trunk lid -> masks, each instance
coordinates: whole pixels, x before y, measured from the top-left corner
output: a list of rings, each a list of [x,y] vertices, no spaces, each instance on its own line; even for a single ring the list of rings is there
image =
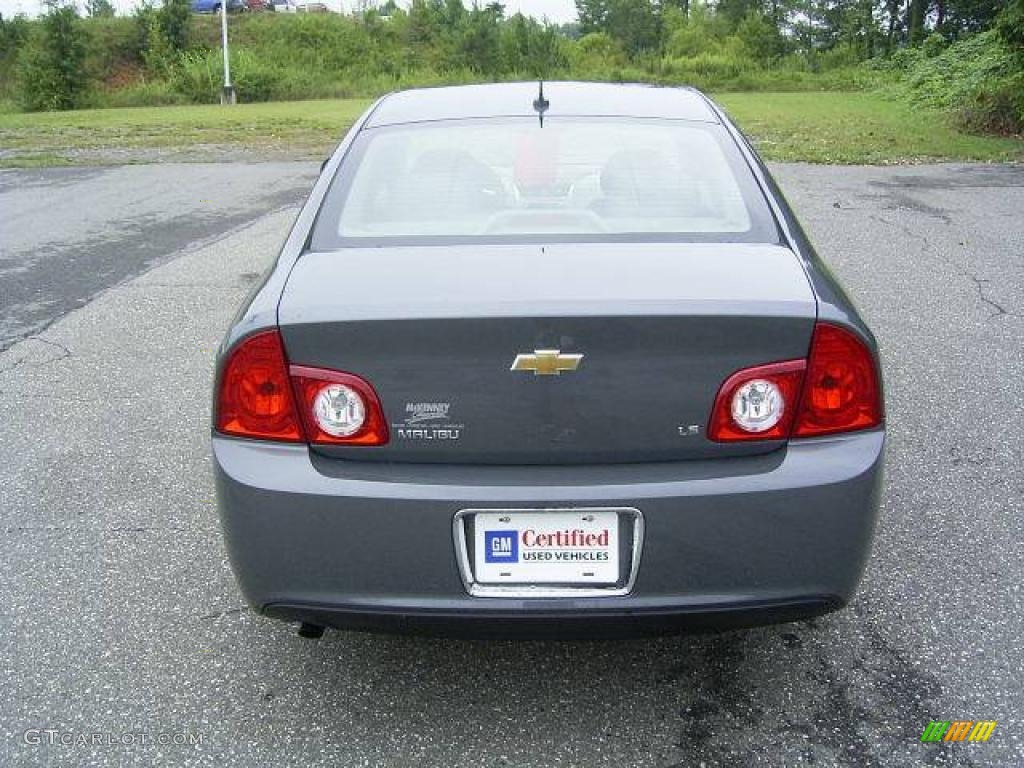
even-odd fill
[[[423,462],[523,464],[623,463],[736,456],[773,450],[779,443],[717,444],[704,437],[715,394],[728,375],[744,367],[806,356],[816,316],[816,301],[800,263],[790,250],[779,246],[742,244],[630,244],[506,245],[350,249],[302,255],[291,273],[279,307],[279,322],[290,362],[351,372],[368,380],[379,394],[392,435],[389,444],[377,448],[316,448],[323,453],[351,459]],[[517,355],[524,355],[527,367],[547,364],[534,358],[537,350],[559,350],[564,355],[582,355],[575,370],[549,376],[510,370]]]

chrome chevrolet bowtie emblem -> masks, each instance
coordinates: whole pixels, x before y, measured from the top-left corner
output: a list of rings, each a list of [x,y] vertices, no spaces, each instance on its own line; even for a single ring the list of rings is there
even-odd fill
[[[531,354],[518,354],[509,370],[514,371],[531,371],[536,375],[559,375],[563,372],[575,371],[579,367],[583,354],[562,354],[560,350],[536,350]]]

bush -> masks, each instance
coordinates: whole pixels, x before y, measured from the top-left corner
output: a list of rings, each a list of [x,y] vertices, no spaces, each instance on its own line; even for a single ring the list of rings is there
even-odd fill
[[[19,15],[11,19],[4,19],[0,14],[0,98],[6,101],[13,100],[16,92],[15,85],[15,68],[19,50],[30,36],[31,25],[27,18]]]
[[[862,58],[857,46],[851,43],[840,43],[831,48],[815,52],[806,58],[807,66],[814,72],[827,72],[839,69],[848,69],[856,67],[861,63]]]
[[[21,15],[16,16],[11,19],[5,19],[0,14],[0,58],[4,59],[15,56],[17,50],[29,36],[30,23],[26,17]]]
[[[59,7],[53,6],[42,18],[40,24],[19,56],[17,71],[19,100],[26,110],[65,110],[77,107],[85,89],[86,79],[84,68],[85,52],[84,33],[73,5]]]
[[[668,55],[676,57],[694,57],[698,55],[718,53],[722,47],[721,41],[708,34],[705,26],[695,23],[691,23],[674,31],[670,37],[666,46]]]
[[[85,69],[89,76],[97,80],[106,81],[114,77],[127,66],[134,67],[142,64],[144,60],[143,53],[146,43],[146,35],[140,34],[140,30],[131,18],[102,18],[81,19],[81,24],[86,33],[86,52]]]
[[[924,51],[904,51],[893,57],[896,65],[891,70],[900,78],[897,90],[916,103],[941,109],[951,113],[959,124],[968,130],[1016,133],[1024,131],[1024,76],[1018,59],[996,31],[989,31],[958,41],[939,53],[931,56]]]
[[[89,108],[134,107],[151,106],[166,106],[186,104],[190,101],[175,89],[171,82],[163,80],[141,81],[115,88],[98,88],[90,91],[83,101],[82,106]]]
[[[1006,45],[1020,57],[1024,57],[1024,0],[1011,0],[997,18],[996,28],[999,35]]]
[[[926,58],[933,58],[941,54],[947,48],[947,41],[945,37],[937,32],[932,32],[924,41],[921,47],[921,51]]]
[[[178,52],[183,51],[187,48],[189,40],[189,23],[191,16],[191,7],[190,0],[164,0],[163,4],[155,15],[160,32],[172,50]]]
[[[572,49],[571,58],[572,66],[575,71],[592,72],[612,67],[620,67],[626,64],[626,56],[620,44],[605,32],[594,32],[585,35],[576,42]]]
[[[776,25],[772,24],[766,17],[756,12],[751,11],[743,19],[737,27],[736,34],[752,58],[762,62],[769,62],[782,55],[785,50],[785,43]]]
[[[955,113],[958,122],[967,128],[980,132],[1015,134],[1024,132],[1024,74],[1019,73],[1014,77],[1009,78],[1002,83],[983,88],[978,88],[968,95],[957,107]]]
[[[190,52],[182,55],[179,64],[173,71],[172,80],[176,91],[193,103],[214,103],[218,101],[223,84],[223,59],[220,51],[211,50],[203,52]],[[266,101],[280,97],[281,85],[287,78],[288,70],[263,63],[248,51],[232,49],[230,59],[232,84],[235,88],[240,101]],[[308,94],[298,94],[300,98]]]

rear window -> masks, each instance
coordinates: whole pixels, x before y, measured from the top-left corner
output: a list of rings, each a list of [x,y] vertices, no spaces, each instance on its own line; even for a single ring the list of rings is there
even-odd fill
[[[408,124],[364,130],[353,144],[328,192],[313,232],[313,248],[321,250],[350,245],[476,242],[653,240],[777,242],[778,236],[764,200],[742,157],[721,125],[682,121],[593,118],[563,119],[512,118]]]

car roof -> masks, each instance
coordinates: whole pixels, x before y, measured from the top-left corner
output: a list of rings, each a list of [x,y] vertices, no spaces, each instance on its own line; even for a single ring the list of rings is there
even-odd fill
[[[549,104],[544,117],[579,116],[626,117],[685,120],[718,123],[718,118],[702,94],[691,88],[662,87],[646,85],[575,82],[544,82],[544,95]],[[383,98],[365,124],[365,128],[430,121],[538,115],[532,104],[538,96],[538,82],[503,83],[427,88],[396,92]]]

